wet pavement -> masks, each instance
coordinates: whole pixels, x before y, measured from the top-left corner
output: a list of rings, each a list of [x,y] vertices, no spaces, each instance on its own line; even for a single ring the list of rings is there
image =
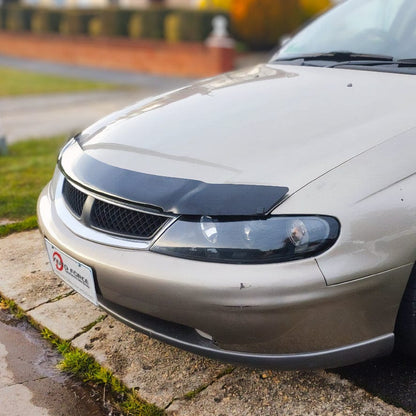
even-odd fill
[[[82,385],[77,381],[55,368],[61,358],[39,334],[36,330],[23,321],[15,319],[0,309],[0,416],[95,416],[114,415],[111,409],[104,406],[98,393]]]

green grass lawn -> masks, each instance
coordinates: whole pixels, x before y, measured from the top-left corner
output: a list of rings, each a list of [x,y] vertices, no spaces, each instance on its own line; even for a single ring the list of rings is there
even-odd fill
[[[0,96],[8,96],[55,93],[74,92],[97,90],[107,90],[119,87],[113,84],[86,80],[81,80],[51,75],[30,72],[0,67]]]
[[[14,232],[37,227],[36,216],[36,204],[38,195],[47,182],[51,179],[59,150],[66,140],[63,136],[42,140],[34,140],[16,143],[9,147],[9,152],[7,156],[0,156],[0,220],[8,220],[14,223],[0,226],[0,237],[7,235]]]

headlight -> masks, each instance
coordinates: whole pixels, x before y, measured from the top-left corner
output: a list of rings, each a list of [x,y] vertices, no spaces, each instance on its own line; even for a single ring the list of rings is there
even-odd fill
[[[156,241],[150,250],[158,253],[195,260],[226,263],[249,264],[274,263],[291,261],[318,255],[333,245],[339,234],[340,225],[335,218],[326,216],[272,216],[265,218],[242,218],[201,216],[203,217],[180,218]]]

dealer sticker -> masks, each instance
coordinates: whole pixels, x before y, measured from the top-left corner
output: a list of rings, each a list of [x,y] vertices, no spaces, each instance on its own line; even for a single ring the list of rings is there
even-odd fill
[[[66,283],[83,296],[96,305],[98,305],[92,269],[84,264],[76,260],[63,252],[50,243],[46,238],[45,242],[50,262],[54,272]]]

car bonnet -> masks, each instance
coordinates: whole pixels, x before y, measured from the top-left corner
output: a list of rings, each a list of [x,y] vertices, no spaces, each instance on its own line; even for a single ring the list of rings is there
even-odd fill
[[[275,65],[269,64],[227,74],[196,83],[188,87],[151,99],[146,100],[111,115],[83,131],[77,138],[77,143],[65,151],[61,160],[62,169],[75,180],[91,188],[136,202],[160,206],[163,210],[177,213],[221,215],[254,215],[270,211],[287,193],[292,194],[305,185],[348,160],[415,126],[414,112],[411,105],[416,89],[412,75],[394,74],[367,71]],[[148,190],[145,198],[139,188]],[[216,199],[206,210],[201,209]]]

